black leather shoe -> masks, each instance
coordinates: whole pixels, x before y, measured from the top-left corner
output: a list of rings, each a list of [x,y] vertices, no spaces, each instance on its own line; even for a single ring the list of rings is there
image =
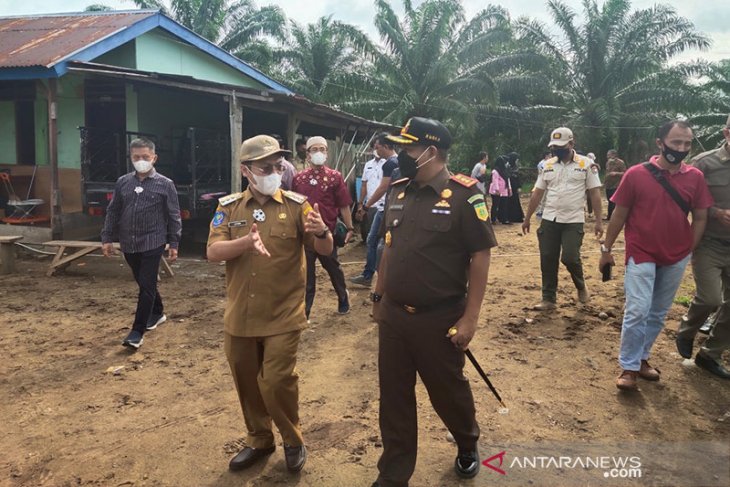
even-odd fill
[[[695,358],[695,364],[700,367],[721,378],[726,379],[730,379],[730,371],[726,369],[723,365],[717,362],[711,358],[705,356],[701,353],[698,353]]]
[[[461,478],[467,479],[475,477],[478,473],[480,468],[480,463],[477,450],[473,450],[471,451],[459,451],[455,461],[455,473]]]
[[[243,449],[234,457],[229,461],[229,469],[233,471],[242,470],[251,466],[261,459],[265,458],[275,451],[275,447],[273,446],[268,448],[258,449],[247,447]]]
[[[694,339],[684,339],[677,337],[675,341],[677,349],[680,355],[684,358],[688,359],[692,357],[693,353],[693,345]]]
[[[286,466],[290,472],[297,472],[301,470],[306,462],[307,454],[306,448],[304,445],[298,446],[290,446],[284,445]]]

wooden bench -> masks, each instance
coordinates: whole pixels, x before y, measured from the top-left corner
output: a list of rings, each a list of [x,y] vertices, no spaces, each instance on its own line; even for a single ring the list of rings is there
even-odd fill
[[[94,252],[102,249],[102,242],[84,241],[75,241],[56,240],[47,242],[42,245],[49,246],[57,246],[58,250],[51,263],[46,276],[51,276],[57,271],[66,268],[71,262]],[[175,274],[163,254],[161,261],[161,266],[166,273],[171,277]],[[77,250],[69,255],[63,256],[67,249]],[[114,243],[114,248],[117,250],[121,249],[119,243]]]
[[[22,236],[0,236],[0,261],[1,265],[0,270],[0,275],[10,274],[15,272],[15,258],[16,254],[15,249],[15,243],[23,238]]]

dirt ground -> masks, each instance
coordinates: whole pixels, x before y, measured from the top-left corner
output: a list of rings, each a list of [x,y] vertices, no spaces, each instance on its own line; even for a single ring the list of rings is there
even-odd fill
[[[49,260],[22,252],[17,275],[0,276],[0,380],[2,431],[0,438],[0,486],[257,486],[280,485],[321,486],[369,486],[377,475],[376,463],[381,451],[378,424],[377,327],[369,317],[368,290],[352,287],[350,315],[337,316],[335,295],[320,268],[312,325],[304,332],[299,355],[301,421],[310,456],[303,472],[295,476],[286,473],[281,447],[265,462],[239,474],[227,471],[228,459],[244,445],[244,423],[223,351],[224,266],[182,256],[173,279],[163,277],[160,287],[169,321],[146,335],[142,348],[134,354],[120,345],[133,319],[136,287],[123,260],[88,256],[53,278],[44,277]],[[495,227],[500,245],[494,252],[479,331],[471,347],[507,403],[509,413],[498,414],[499,405],[469,363],[465,370],[472,383],[482,435],[480,447],[485,458],[504,444],[540,441],[589,443],[619,441],[667,442],[727,440],[730,436],[730,389],[726,383],[681,360],[674,347],[674,333],[685,307],[675,303],[654,349],[651,363],[663,371],[660,383],[641,382],[640,393],[619,393],[615,386],[623,293],[621,262],[614,270],[614,280],[602,284],[597,268],[597,245],[587,225],[583,258],[592,298],[589,305],[579,305],[566,270],[560,269],[559,310],[542,314],[528,309],[541,298],[535,222],[531,235],[521,237],[519,225]],[[484,467],[476,479],[459,483],[452,470],[455,446],[446,440],[446,429],[431,408],[425,391],[419,382],[419,459],[411,486],[497,485],[495,473]],[[360,273],[365,249],[357,242],[347,247],[342,258],[347,277]],[[678,295],[680,301],[692,296],[693,284],[689,269]],[[530,485],[542,485],[538,475]]]

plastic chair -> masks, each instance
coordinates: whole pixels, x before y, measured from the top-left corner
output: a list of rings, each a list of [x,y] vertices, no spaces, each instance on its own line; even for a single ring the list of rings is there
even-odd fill
[[[36,198],[29,198],[37,168],[37,166],[35,166],[26,197],[24,200],[19,200],[12,186],[10,174],[5,172],[0,172],[0,178],[10,199],[8,200],[7,205],[13,209],[13,212],[8,216],[0,220],[5,223],[14,224],[33,223],[47,221],[50,219],[45,216],[34,216],[32,213],[35,208],[43,204],[45,200]]]

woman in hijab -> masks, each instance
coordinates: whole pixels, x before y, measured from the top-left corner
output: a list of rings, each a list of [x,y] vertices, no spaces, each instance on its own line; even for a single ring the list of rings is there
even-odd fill
[[[498,220],[503,224],[511,223],[508,216],[508,206],[507,208],[508,199],[511,194],[510,184],[509,180],[508,161],[505,156],[500,156],[496,159],[494,168],[492,171],[492,179],[489,188],[489,193],[492,199],[492,203],[491,220],[493,224]]]
[[[507,217],[510,222],[524,222],[524,214],[520,200],[520,194],[521,180],[519,172],[519,154],[515,152],[512,152],[507,155],[509,179],[511,186],[511,194],[507,203]]]

